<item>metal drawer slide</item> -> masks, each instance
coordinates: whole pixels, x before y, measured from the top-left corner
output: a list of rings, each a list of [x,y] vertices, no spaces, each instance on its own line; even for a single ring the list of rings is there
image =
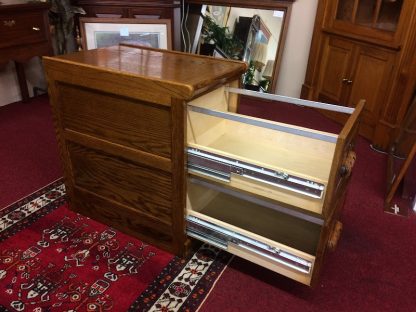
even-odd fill
[[[187,147],[188,161],[188,171],[202,174],[227,182],[231,182],[231,174],[235,174],[281,188],[305,195],[314,198],[322,199],[325,187],[323,184],[312,181],[282,172],[269,169],[238,160],[197,149]]]
[[[188,236],[193,237],[197,239],[208,243],[222,249],[227,250],[228,244],[231,243],[256,254],[269,259],[303,273],[310,274],[312,267],[312,263],[309,261],[294,255],[281,249],[276,248],[250,238],[240,234],[221,227],[193,216],[187,216],[187,232]]]

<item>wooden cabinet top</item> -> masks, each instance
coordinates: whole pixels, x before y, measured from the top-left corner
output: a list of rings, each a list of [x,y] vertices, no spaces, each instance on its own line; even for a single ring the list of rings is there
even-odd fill
[[[156,90],[163,90],[163,95],[181,99],[189,99],[202,92],[219,84],[237,79],[246,69],[246,64],[239,61],[233,61],[171,51],[125,45],[120,45],[106,48],[84,51],[62,56],[43,59],[46,66],[62,71],[68,68],[81,67],[78,79],[93,79],[100,80],[107,79],[102,75],[106,73],[116,81],[118,77],[140,88],[151,81]],[[85,76],[89,72],[89,77]],[[69,64],[76,66],[67,66]]]

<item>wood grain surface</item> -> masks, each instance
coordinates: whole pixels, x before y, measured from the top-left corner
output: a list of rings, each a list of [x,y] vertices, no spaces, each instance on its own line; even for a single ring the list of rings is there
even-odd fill
[[[186,133],[185,110],[187,100],[214,89],[221,84],[237,80],[247,67],[243,62],[221,60],[171,51],[125,46],[117,46],[44,59],[55,125],[71,209],[177,255],[185,255],[191,245],[185,231],[186,174],[186,158],[185,151]]]
[[[78,187],[74,187],[73,196],[71,200],[71,209],[104,224],[108,224],[117,229],[127,234],[131,235],[140,239],[147,243],[151,244],[170,252],[175,252],[172,246],[173,236],[171,226],[163,224],[156,218],[150,217],[128,207],[107,199],[101,197],[95,194]]]
[[[129,147],[165,157],[170,157],[171,151],[171,140],[170,129],[171,125],[169,108],[137,100],[127,99],[102,92],[63,84],[59,84],[60,93],[65,95],[62,99],[61,108],[64,128],[74,130],[81,133],[87,134]]]
[[[167,224],[171,224],[171,200],[172,192],[171,185],[172,179],[170,174],[150,168],[139,165],[110,154],[90,149],[76,144],[70,143],[68,147],[74,175],[75,185],[106,198],[127,206],[142,213],[152,215]]]
[[[65,68],[65,79],[73,84],[80,84],[79,79],[86,81],[90,84],[95,84],[101,90],[113,90],[116,94],[122,92],[137,98],[143,98],[143,94],[137,93],[137,88],[149,93],[145,97],[153,95],[154,99],[170,97],[185,99],[189,99],[215,85],[226,83],[244,73],[246,66],[245,62],[213,58],[172,51],[161,50],[148,48],[121,45],[112,47],[85,51],[53,58],[52,63],[50,58],[45,57],[44,62],[49,66]],[[67,71],[72,70],[78,75],[71,77]],[[119,86],[119,90],[114,90],[115,85]],[[101,79],[96,79],[99,72]],[[124,89],[128,86],[132,87],[128,89]]]

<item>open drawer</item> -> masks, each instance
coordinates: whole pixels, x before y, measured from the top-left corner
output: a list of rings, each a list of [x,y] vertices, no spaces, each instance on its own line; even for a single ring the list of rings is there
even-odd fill
[[[337,150],[343,149],[339,141],[339,136],[335,134],[267,120],[237,114],[228,111],[231,92],[244,92],[244,90],[222,87],[188,103],[187,110],[187,136],[188,172],[193,175],[221,181],[236,189],[272,199],[288,206],[306,210],[318,214],[322,214],[325,201],[327,197],[331,178],[335,181],[340,161],[343,156]],[[355,109],[325,104],[319,104],[325,108],[351,114]],[[297,100],[303,105],[308,105],[308,101]],[[277,97],[274,95],[266,95],[270,97]]]
[[[201,178],[190,178],[188,182],[187,211],[187,232],[189,236],[213,245],[300,282],[309,285],[314,268],[315,256],[317,252],[323,221],[322,219],[307,215],[291,215],[291,211],[267,201],[223,187],[219,184]]]

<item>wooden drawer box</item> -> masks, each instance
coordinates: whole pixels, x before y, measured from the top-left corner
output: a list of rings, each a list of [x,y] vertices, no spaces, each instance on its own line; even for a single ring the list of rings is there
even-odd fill
[[[227,189],[207,181],[191,178],[188,187],[187,220],[187,231],[190,236],[218,247],[294,279],[305,284],[310,284],[323,223],[322,219],[310,217],[306,220],[280,211],[279,206],[266,201],[262,201],[255,197],[245,195],[235,190]]]
[[[45,64],[70,203],[73,209],[181,256],[188,251],[189,237],[204,241],[310,286],[316,280],[331,233],[335,227],[354,159],[353,142],[363,104],[359,103],[355,109],[280,97],[275,95],[255,95],[299,105],[327,109],[350,116],[341,132],[336,134],[250,117],[235,113],[239,95],[248,91],[235,88],[246,67],[244,63],[173,52],[124,45],[45,59]]]
[[[337,209],[334,199],[343,197],[350,171],[354,155],[351,149],[363,103],[359,104],[356,110],[317,103],[304,102],[294,99],[285,99],[288,103],[308,105],[351,114],[349,121],[339,135],[246,116],[230,112],[230,93],[252,93],[224,86],[187,103],[187,111],[188,194],[187,209],[188,235],[216,246],[306,284],[311,284],[316,262],[321,263],[320,257],[335,223],[334,213]],[[280,96],[266,95],[270,99],[283,100]]]

